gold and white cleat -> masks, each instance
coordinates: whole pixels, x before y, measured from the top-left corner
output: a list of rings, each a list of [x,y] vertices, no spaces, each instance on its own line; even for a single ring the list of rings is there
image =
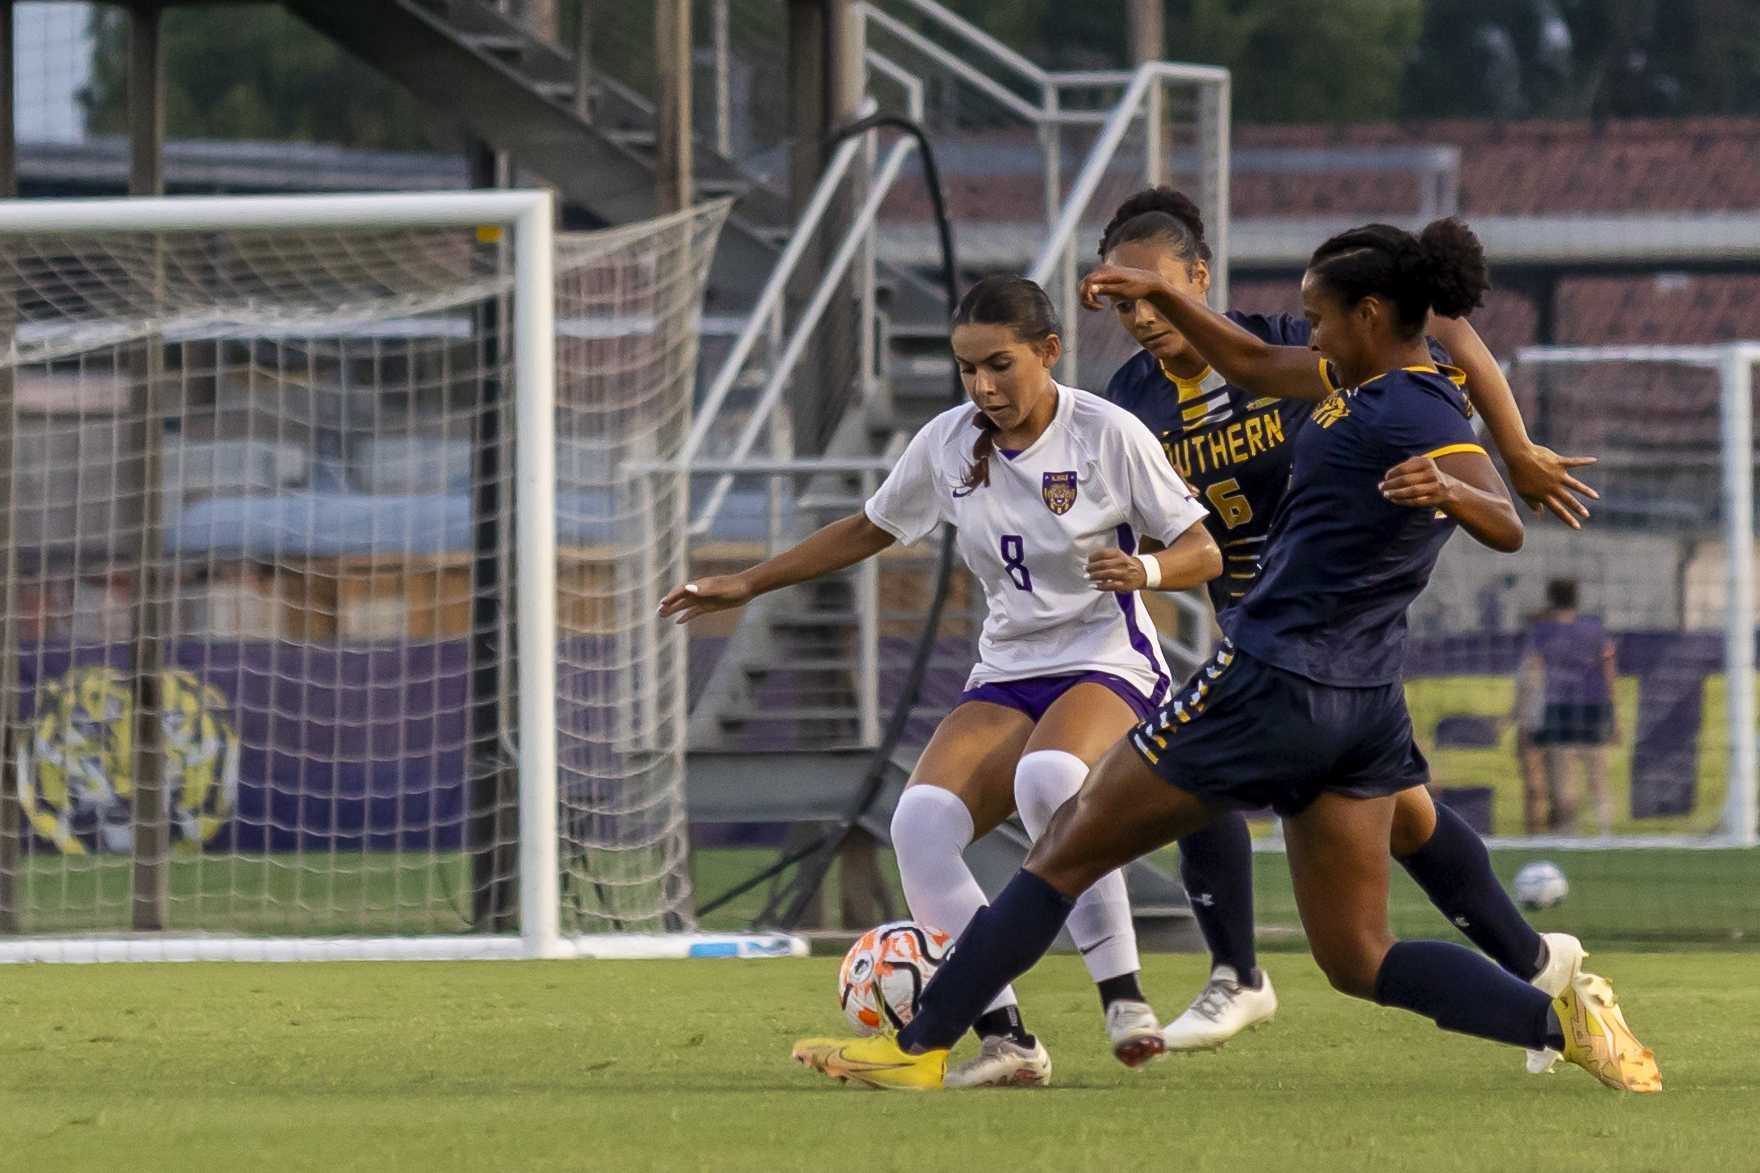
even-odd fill
[[[1663,1085],[1654,1054],[1635,1038],[1624,1018],[1610,982],[1597,974],[1580,973],[1552,1004],[1562,1027],[1564,1040],[1563,1058],[1585,1069],[1610,1088],[1641,1093],[1659,1092]]]
[[[1577,937],[1562,933],[1543,933],[1542,938],[1547,946],[1547,963],[1529,982],[1550,997],[1556,998],[1566,990],[1581,971],[1586,952]],[[1547,1049],[1526,1051],[1526,1070],[1533,1075],[1550,1073],[1561,1056],[1558,1052]]]
[[[915,1055],[902,1051],[892,1033],[863,1038],[808,1038],[796,1041],[790,1055],[795,1061],[837,1080],[883,1090],[934,1090],[942,1087],[949,1051],[943,1048]]]

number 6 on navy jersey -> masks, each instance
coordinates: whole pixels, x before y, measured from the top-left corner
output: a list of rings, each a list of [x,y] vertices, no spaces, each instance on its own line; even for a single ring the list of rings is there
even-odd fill
[[[1000,540],[1000,551],[1003,561],[1003,567],[1017,589],[1030,592],[1032,588],[1031,575],[1024,563],[1024,542],[1021,535],[1011,534],[1002,534]]]

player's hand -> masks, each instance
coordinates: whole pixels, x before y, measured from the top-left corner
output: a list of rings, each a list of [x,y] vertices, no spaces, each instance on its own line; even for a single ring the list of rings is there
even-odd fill
[[[1441,470],[1433,458],[1421,456],[1406,460],[1385,473],[1379,487],[1385,499],[1397,505],[1415,508],[1437,508],[1446,506],[1453,500],[1457,483],[1455,479]]]
[[[1117,593],[1126,593],[1143,589],[1147,584],[1147,577],[1143,567],[1136,557],[1114,547],[1093,552],[1088,558],[1085,567],[1086,577],[1096,590]]]
[[[662,600],[658,613],[663,618],[674,618],[678,624],[687,623],[699,615],[732,609],[742,606],[752,598],[753,592],[742,575],[700,577],[674,588]]]
[[[1599,493],[1572,475],[1569,470],[1597,463],[1597,458],[1584,456],[1562,456],[1542,445],[1530,444],[1526,452],[1507,462],[1513,487],[1525,503],[1537,514],[1544,507],[1573,529],[1582,529],[1582,520],[1589,518],[1590,512],[1576,494],[1598,501]]]
[[[1151,297],[1167,291],[1167,285],[1159,275],[1152,272],[1111,265],[1102,265],[1085,276],[1080,287],[1081,302],[1087,309],[1096,311],[1106,308],[1105,299],[1133,300]]]

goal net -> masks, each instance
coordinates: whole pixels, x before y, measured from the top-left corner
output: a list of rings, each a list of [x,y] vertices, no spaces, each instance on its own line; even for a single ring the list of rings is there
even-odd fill
[[[1760,915],[1743,879],[1756,865],[1753,544],[1753,369],[1760,347],[1535,348],[1519,352],[1509,374],[1534,437],[1562,452],[1598,455],[1599,463],[1583,475],[1602,495],[1582,533],[1548,520],[1530,520],[1524,549],[1514,557],[1495,554],[1460,536],[1446,548],[1428,589],[1412,608],[1406,691],[1418,739],[1431,763],[1434,792],[1493,840],[1499,868],[1510,880],[1524,864],[1545,858],[1563,870],[1572,890],[1558,910],[1535,913],[1546,924],[1601,937],[1736,939],[1760,935]]]
[[[634,613],[679,569],[668,494],[627,488],[623,464],[669,456],[689,426],[701,284],[726,208],[721,204],[601,233],[553,238],[548,194],[475,193],[429,196],[49,202],[0,205],[0,416],[12,433],[3,520],[10,767],[0,799],[0,957],[56,959],[359,956],[521,956],[642,950],[643,934],[683,934],[694,926],[685,863],[680,652]],[[692,938],[675,935],[661,948],[686,953]]]

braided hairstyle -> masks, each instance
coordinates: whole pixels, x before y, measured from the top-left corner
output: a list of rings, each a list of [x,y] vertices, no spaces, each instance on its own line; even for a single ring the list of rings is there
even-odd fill
[[[981,279],[969,289],[957,307],[951,323],[954,328],[964,325],[1005,325],[1022,341],[1038,344],[1061,330],[1055,306],[1041,287],[1026,277],[1014,275],[993,275]],[[980,431],[971,453],[972,461],[961,486],[972,490],[989,484],[989,460],[995,449],[996,424],[982,411],[975,411],[971,424]]]
[[[1124,201],[1103,231],[1098,252],[1102,259],[1120,245],[1142,241],[1151,241],[1165,245],[1182,261],[1190,266],[1202,261],[1208,264],[1214,259],[1205,237],[1205,228],[1199,208],[1187,195],[1167,185],[1141,190]]]
[[[1378,296],[1395,308],[1395,333],[1404,339],[1420,335],[1431,311],[1448,318],[1463,317],[1482,304],[1490,284],[1483,248],[1475,234],[1460,219],[1450,218],[1433,221],[1417,235],[1387,224],[1371,224],[1333,236],[1316,250],[1307,267],[1349,308],[1369,296]]]

